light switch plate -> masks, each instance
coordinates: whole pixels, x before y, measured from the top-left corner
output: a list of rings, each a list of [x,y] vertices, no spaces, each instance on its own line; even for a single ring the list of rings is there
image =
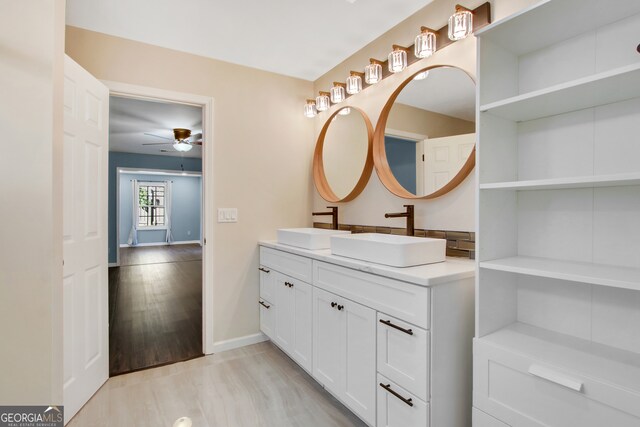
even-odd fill
[[[238,212],[237,208],[218,208],[218,223],[234,223],[238,221]]]

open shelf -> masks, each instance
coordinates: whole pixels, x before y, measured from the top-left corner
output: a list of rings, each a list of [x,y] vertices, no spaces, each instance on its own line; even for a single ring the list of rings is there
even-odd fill
[[[640,290],[640,269],[588,263],[568,261],[522,256],[512,257],[480,262],[480,268],[542,277],[618,288]]]
[[[602,379],[631,390],[640,391],[640,355],[629,351],[623,350],[518,322],[517,322],[476,340],[498,346],[512,352],[525,355],[529,358],[551,366],[561,367],[593,377]]]
[[[475,33],[484,40],[489,40],[518,55],[522,55],[571,38],[597,28],[617,21],[633,14],[640,12],[640,2],[633,0],[545,0],[505,19],[496,22]]]
[[[543,89],[512,97],[480,106],[480,111],[514,121],[526,121],[616,102],[632,99],[640,96],[640,61],[638,63],[618,68],[586,77],[559,84]]]
[[[610,175],[575,177],[546,179],[491,183],[480,184],[480,190],[519,190],[523,191],[530,190],[574,189],[575,188],[596,188],[601,187],[624,186],[640,185],[640,172]]]

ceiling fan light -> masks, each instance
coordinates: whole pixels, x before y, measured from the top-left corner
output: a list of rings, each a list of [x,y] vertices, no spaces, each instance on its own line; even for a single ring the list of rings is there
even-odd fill
[[[186,152],[190,151],[193,147],[189,144],[183,141],[177,141],[173,144],[173,148],[177,151],[182,152]]]

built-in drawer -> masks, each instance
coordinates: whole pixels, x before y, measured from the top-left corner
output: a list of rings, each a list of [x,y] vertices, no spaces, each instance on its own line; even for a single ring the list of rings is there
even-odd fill
[[[382,375],[378,374],[377,379],[377,427],[429,427],[429,408],[428,404],[387,378]]]
[[[267,300],[271,301],[275,301],[275,279],[276,275],[275,271],[272,271],[269,267],[264,265],[260,265],[259,269],[260,281],[260,297]]]
[[[275,308],[273,304],[266,300],[262,298],[259,299],[260,315],[260,330],[267,336],[272,340],[275,338]]]
[[[511,427],[506,424],[489,415],[484,412],[477,409],[478,408],[472,408],[472,423],[473,427]]]
[[[611,384],[594,378],[607,373],[603,371],[594,371],[583,374],[564,368],[549,365],[524,355],[477,338],[474,342],[474,407],[479,409],[512,426],[537,426],[562,427],[569,426],[592,427],[612,426],[621,427],[636,427],[640,425],[640,395],[628,389],[623,389]]]
[[[261,246],[260,249],[260,263],[263,268],[268,269],[272,269],[284,274],[308,283],[312,283],[312,260],[307,258],[281,251]]]
[[[382,313],[377,313],[377,371],[425,401],[429,400],[428,392],[429,376],[429,350],[430,340],[428,331]]]
[[[430,309],[429,298],[429,288],[367,273],[322,262],[314,261],[313,266],[313,285],[393,316],[423,328],[429,329]]]

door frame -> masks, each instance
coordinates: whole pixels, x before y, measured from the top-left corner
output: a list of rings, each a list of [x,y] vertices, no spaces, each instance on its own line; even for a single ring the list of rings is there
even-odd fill
[[[213,311],[214,297],[214,240],[216,223],[214,196],[214,147],[214,99],[210,97],[143,86],[105,80],[100,81],[107,86],[111,95],[128,98],[193,105],[201,107],[203,114],[203,140],[207,142],[202,147],[202,234],[203,244],[202,323],[203,354],[212,354],[214,347],[214,315]]]

